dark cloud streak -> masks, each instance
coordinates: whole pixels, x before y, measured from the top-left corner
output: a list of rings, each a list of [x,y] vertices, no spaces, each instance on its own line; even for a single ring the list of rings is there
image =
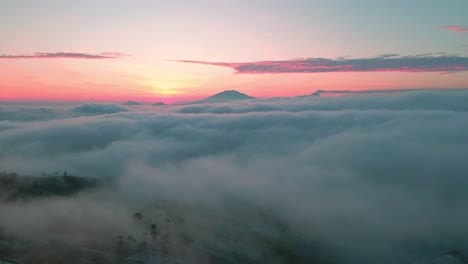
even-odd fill
[[[388,54],[371,58],[344,59],[308,58],[292,60],[272,61],[244,62],[237,63],[221,62],[213,62],[186,60],[174,60],[178,62],[228,67],[236,70],[236,73],[249,74],[284,73],[313,73],[336,72],[455,72],[468,71],[468,57],[452,55],[441,55],[435,56],[432,54],[428,54],[409,56],[400,56],[392,54]]]
[[[15,55],[1,54],[0,59],[60,59],[66,58],[71,59],[115,59],[123,57],[128,55],[127,54],[111,52],[97,53],[99,54],[85,53],[63,52],[58,52],[54,53],[37,53],[31,54]]]

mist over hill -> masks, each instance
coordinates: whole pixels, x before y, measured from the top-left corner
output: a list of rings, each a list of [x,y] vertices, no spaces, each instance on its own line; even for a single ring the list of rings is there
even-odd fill
[[[20,200],[25,201],[33,199],[61,196],[72,196],[77,194],[80,192],[97,187],[100,182],[96,179],[68,175],[56,176],[44,176],[40,177],[22,176],[12,172],[0,172],[0,192],[1,190],[0,199],[7,201],[15,201]]]
[[[130,106],[136,106],[141,105],[141,103],[134,101],[130,100],[124,103],[123,104],[123,105]]]

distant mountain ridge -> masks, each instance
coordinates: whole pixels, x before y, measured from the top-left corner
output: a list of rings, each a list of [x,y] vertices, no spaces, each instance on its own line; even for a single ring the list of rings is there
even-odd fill
[[[197,102],[199,102],[203,103],[204,102],[225,102],[243,100],[255,99],[256,98],[234,90],[226,90],[224,91],[216,94],[201,100]]]
[[[141,105],[141,103],[134,101],[130,100],[122,104],[125,105],[129,106],[136,105]]]

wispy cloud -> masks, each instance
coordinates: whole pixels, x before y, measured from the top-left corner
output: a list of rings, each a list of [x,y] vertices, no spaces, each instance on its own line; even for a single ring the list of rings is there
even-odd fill
[[[346,59],[346,58],[333,59],[319,58],[308,58],[291,60],[275,61],[243,62],[239,63],[198,61],[188,60],[176,60],[177,62],[201,64],[233,68],[237,73],[250,74],[277,73],[310,73],[333,72],[453,72],[468,71],[468,57],[452,55],[443,55],[425,54],[409,56],[401,56],[393,54],[385,54],[385,55],[369,58]]]
[[[452,31],[459,32],[468,33],[468,27],[464,26],[457,26],[453,25],[449,25],[447,26],[441,26],[442,29],[444,29]]]
[[[29,54],[12,55],[10,54],[0,54],[0,59],[57,59],[61,58],[80,59],[113,59],[120,58],[124,56],[129,56],[123,53],[109,52],[99,53],[95,54],[89,53],[64,52],[48,53],[43,53],[37,52],[39,53]]]

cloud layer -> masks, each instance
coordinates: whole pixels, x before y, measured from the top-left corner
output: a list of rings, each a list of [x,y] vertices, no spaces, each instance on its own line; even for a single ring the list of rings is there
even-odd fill
[[[77,59],[113,59],[120,58],[124,56],[129,56],[123,53],[107,52],[95,54],[89,53],[77,53],[67,52],[45,53],[38,53],[40,52],[32,54],[12,55],[4,54],[0,54],[0,59],[57,59],[62,58]]]
[[[216,62],[197,61],[187,60],[177,60],[177,62],[201,64],[233,68],[238,73],[252,74],[275,73],[310,73],[333,72],[459,72],[468,70],[468,57],[441,55],[442,56],[426,55],[427,54],[412,56],[400,56],[391,54],[371,58],[341,59],[313,58],[278,61],[241,62],[243,63]]]
[[[179,237],[182,229],[194,238],[195,246],[189,250],[223,254],[232,263],[292,263],[283,255],[294,256],[298,263],[439,263],[451,249],[468,253],[468,214],[465,209],[468,204],[467,184],[468,124],[468,91],[417,91],[394,94],[334,98],[315,97],[265,99],[242,102],[170,106],[163,108],[133,107],[124,112],[119,110],[120,106],[85,106],[50,107],[56,115],[51,119],[29,117],[28,122],[4,118],[0,123],[0,169],[33,175],[45,171],[66,171],[70,174],[113,179],[115,184],[106,189],[64,200],[40,201],[29,204],[0,204],[0,225],[26,237],[30,235],[60,239],[78,236],[77,232],[91,235],[94,229],[102,230],[107,237],[115,228],[129,232],[139,229],[128,218],[137,210],[158,222],[173,237]],[[166,222],[167,216],[183,223],[177,228]],[[5,111],[13,115],[20,107],[2,106]],[[79,223],[79,228],[66,228]]]

